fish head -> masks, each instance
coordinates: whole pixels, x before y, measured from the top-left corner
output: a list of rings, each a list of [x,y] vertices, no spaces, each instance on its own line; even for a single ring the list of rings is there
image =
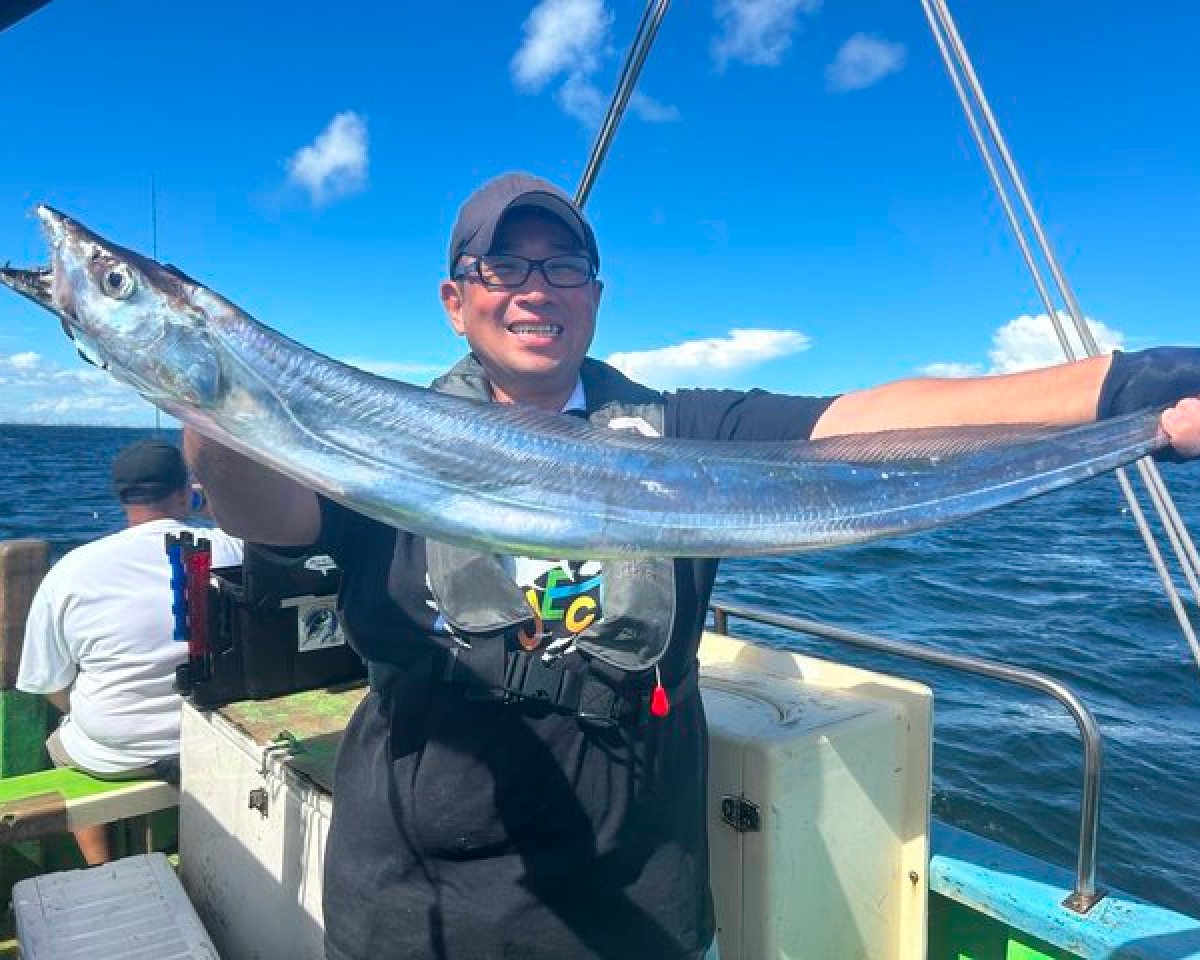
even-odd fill
[[[219,353],[214,347],[208,315],[197,305],[196,284],[174,270],[102,238],[64,214],[42,204],[36,210],[51,248],[51,266],[32,270],[0,269],[0,281],[59,316],[64,328],[84,358],[127,383],[152,402],[168,410],[180,404],[211,409],[223,392]]]

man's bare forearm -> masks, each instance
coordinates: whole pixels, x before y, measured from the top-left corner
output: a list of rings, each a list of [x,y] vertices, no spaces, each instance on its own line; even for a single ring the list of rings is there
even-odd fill
[[[320,512],[317,494],[295,481],[188,429],[184,429],[184,452],[193,474],[202,486],[214,519],[221,528],[232,535],[254,542],[280,546],[297,546],[311,544],[320,533]]]
[[[1095,420],[1098,395],[1110,362],[1108,355],[1020,374],[962,379],[922,379],[901,381],[840,396],[826,411],[813,430],[814,437],[907,428],[1015,423],[1075,424]]]

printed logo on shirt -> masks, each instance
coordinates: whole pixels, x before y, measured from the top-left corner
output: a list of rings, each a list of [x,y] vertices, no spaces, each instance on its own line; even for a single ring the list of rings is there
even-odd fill
[[[598,561],[563,560],[559,561],[520,557],[507,558],[514,580],[523,591],[534,618],[532,627],[517,634],[518,643],[526,650],[542,649],[544,659],[555,659],[575,650],[574,639],[601,616],[603,589],[602,563]],[[427,573],[426,584],[429,595],[426,603],[435,613],[433,630],[451,635],[460,642],[465,642],[451,628],[441,613],[433,596]]]
[[[553,658],[571,652],[575,647],[574,638],[602,615],[602,563],[595,561],[579,561],[565,560],[557,562],[514,557],[515,581],[523,588],[534,617],[533,628],[518,635],[518,643],[527,650],[543,649],[545,655]]]

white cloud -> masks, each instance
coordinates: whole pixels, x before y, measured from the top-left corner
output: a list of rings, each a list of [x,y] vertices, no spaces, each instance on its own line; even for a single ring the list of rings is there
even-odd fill
[[[32,370],[37,368],[41,363],[41,357],[37,353],[31,352],[22,352],[24,353],[13,354],[7,358],[7,364],[16,370]]]
[[[602,121],[608,105],[608,97],[583,74],[573,73],[566,78],[555,97],[565,112],[578,120],[587,127],[596,128]],[[676,122],[682,117],[677,107],[663,104],[641,93],[633,92],[629,102],[629,109],[645,122],[652,123]]]
[[[0,422],[51,424],[148,425],[153,423],[153,408],[132,390],[102,371],[86,366],[61,367],[38,354],[27,352],[0,357]]]
[[[72,424],[149,426],[154,423],[154,408],[132,389],[116,380],[109,374],[81,361],[64,366],[32,353],[0,355],[0,423]],[[365,371],[425,386],[448,367],[449,363],[415,363],[352,357],[342,361]]]
[[[107,420],[112,415],[128,413],[142,408],[135,400],[136,395],[131,393],[130,397],[122,399],[98,396],[69,396],[33,402],[30,406],[30,411],[35,414],[52,414],[57,417],[62,416],[72,417],[82,413],[91,415],[98,414]]]
[[[1047,314],[1021,315],[996,331],[989,354],[992,373],[1008,373],[1048,366],[1064,361],[1066,357]],[[1087,324],[1102,354],[1123,347],[1124,335],[1100,322],[1087,317]],[[1060,310],[1059,317],[1078,358],[1088,355],[1081,344],[1072,319]]]
[[[644,94],[635,91],[630,98],[629,108],[643,120],[650,123],[660,123],[677,122],[682,118],[677,106],[663,104]]]
[[[920,370],[923,375],[938,377],[958,377],[1012,373],[1046,367],[1063,362],[1066,358],[1048,314],[1021,315],[997,329],[993,334],[986,367],[980,363],[946,362],[931,363]],[[1124,334],[1090,318],[1086,322],[1102,354],[1124,347]],[[1075,330],[1074,322],[1065,312],[1059,311],[1059,318],[1078,358],[1087,355]]]
[[[582,73],[572,73],[566,79],[556,95],[557,100],[565,112],[590,128],[598,127],[602,121],[607,102],[602,92],[591,83]]]
[[[301,148],[287,162],[289,182],[308,191],[314,204],[321,205],[365,188],[368,171],[368,142],[366,121],[353,111],[345,111],[336,115],[324,131],[320,133],[312,144]]]
[[[601,67],[615,55],[610,39],[613,16],[602,0],[544,0],[532,10],[523,27],[524,39],[509,66],[517,89],[531,93],[541,92],[553,79],[562,78],[554,97],[563,110],[589,128],[599,127],[610,97],[596,83],[594,77]],[[679,119],[678,109],[635,91],[630,100],[630,110],[644,121],[652,123],[672,122]]]
[[[734,329],[725,337],[699,339],[648,351],[614,353],[606,361],[635,379],[660,388],[728,382],[732,377],[759,363],[804,351],[810,346],[810,337],[796,331],[755,329]]]
[[[558,73],[589,73],[595,70],[614,18],[605,8],[603,0],[543,0],[530,14],[523,27],[525,39],[510,63],[514,81],[520,89],[536,92]]]
[[[10,380],[16,383],[43,380],[50,376],[51,369],[39,354],[32,352],[22,352],[8,355],[0,355],[0,370],[10,375]]]
[[[921,368],[919,372],[924,376],[942,378],[961,378],[981,375],[985,372],[983,366],[979,364],[947,362],[933,363]]]
[[[730,61],[739,61],[754,65],[773,66],[779,64],[790,45],[797,26],[798,13],[813,14],[821,7],[821,0],[716,0],[714,11],[720,31],[712,43],[711,51],[718,68],[724,69]]]
[[[867,88],[877,83],[889,74],[897,72],[903,67],[906,57],[906,47],[900,43],[894,43],[862,33],[858,33],[849,38],[838,51],[834,62],[826,68],[827,87],[834,92],[846,92]]]

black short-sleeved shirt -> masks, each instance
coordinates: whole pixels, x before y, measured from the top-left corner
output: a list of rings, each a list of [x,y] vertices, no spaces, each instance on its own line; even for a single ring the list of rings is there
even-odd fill
[[[426,583],[424,542],[324,500],[321,545],[342,569],[341,614],[352,644],[366,659],[399,667],[394,683],[366,698],[348,725],[338,758],[333,822],[326,852],[324,905],[329,960],[404,957],[413,960],[612,960],[641,956],[672,960],[701,956],[713,937],[706,826],[707,734],[699,695],[686,696],[665,717],[611,728],[580,722],[573,715],[477,699],[430,677],[430,652],[445,635]],[[691,390],[664,395],[666,436],[724,440],[806,439],[831,400],[737,391]],[[672,686],[693,667],[717,566],[714,560],[678,560],[675,629],[660,667],[664,684]]]

